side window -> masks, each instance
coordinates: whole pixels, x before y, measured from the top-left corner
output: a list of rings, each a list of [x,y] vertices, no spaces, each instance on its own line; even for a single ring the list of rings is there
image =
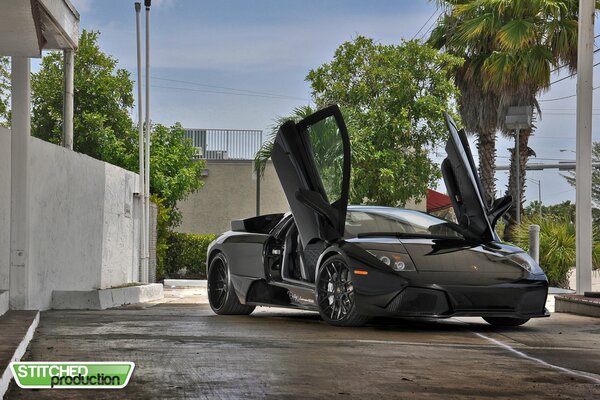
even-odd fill
[[[330,116],[320,121],[313,125],[308,126],[307,131],[311,145],[311,149],[320,178],[326,193],[327,199],[330,203],[333,203],[341,198],[343,170],[344,153],[343,146],[343,140],[334,116]]]

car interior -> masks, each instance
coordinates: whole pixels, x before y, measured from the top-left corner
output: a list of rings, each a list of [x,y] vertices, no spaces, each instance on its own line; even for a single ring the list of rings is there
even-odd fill
[[[315,281],[316,268],[318,259],[324,248],[323,242],[318,242],[312,243],[303,248],[298,230],[293,222],[285,235],[283,252],[282,267],[281,273],[283,279],[289,280],[309,282],[311,283]]]

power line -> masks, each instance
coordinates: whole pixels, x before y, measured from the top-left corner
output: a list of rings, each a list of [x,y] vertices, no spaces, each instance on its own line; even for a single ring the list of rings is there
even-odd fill
[[[554,84],[562,81],[572,77],[576,75],[576,72],[573,73],[569,75],[554,81],[549,84],[550,86]],[[593,67],[600,65],[600,62],[598,62],[594,64]],[[595,53],[600,50],[600,49],[598,49],[593,52]]]
[[[300,98],[292,96],[274,93],[266,92],[235,88],[223,86],[213,85],[196,82],[190,81],[181,80],[164,78],[153,76],[151,76],[151,79],[172,82],[190,84],[198,86],[211,88],[218,89],[228,90],[246,93],[256,94],[268,96],[288,98],[295,99],[300,99]]]
[[[235,91],[233,92],[211,91],[205,91],[197,89],[186,88],[182,87],[168,86],[150,85],[153,87],[169,89],[173,89],[193,91],[210,93],[221,94],[227,94],[234,95],[260,97],[280,99],[286,99],[308,101],[311,99],[274,93],[265,92],[221,86],[205,84],[197,82],[164,78],[154,77],[151,76],[151,79],[158,80],[189,84],[205,87],[219,89]],[[244,92],[242,93],[235,93],[237,92]]]
[[[439,4],[431,15],[420,28],[413,36],[411,39],[412,40],[416,39],[415,38],[423,29],[430,21],[433,17],[438,11],[439,9]]]
[[[564,64],[562,65],[557,67],[550,71],[550,73],[551,73],[555,72],[568,65],[569,64]],[[600,37],[600,34],[594,37],[594,39],[598,39],[596,38]],[[599,49],[597,49],[593,52],[596,53]]]
[[[548,99],[538,100],[538,102],[549,102],[561,100],[574,97],[576,96],[576,94],[572,94],[572,95],[565,96],[557,98]],[[600,88],[600,86],[597,86],[592,88],[592,90],[596,90],[596,89]]]
[[[255,97],[275,99],[284,100],[295,100],[310,101],[309,99],[287,96],[289,97],[279,97],[270,95],[266,95],[247,93],[242,93],[228,92],[209,90],[198,89],[188,88],[169,86],[155,85],[151,85],[151,87],[164,89],[168,89],[188,91],[205,93],[218,94],[231,95],[240,96]]]
[[[443,12],[441,12],[436,19],[433,20],[433,21],[425,32],[420,36],[420,40],[423,40],[434,28],[436,24],[440,19],[443,14]]]

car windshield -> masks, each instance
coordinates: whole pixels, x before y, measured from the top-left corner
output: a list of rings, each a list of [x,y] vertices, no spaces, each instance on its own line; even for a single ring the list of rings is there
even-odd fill
[[[352,238],[374,234],[395,235],[405,237],[425,237],[440,238],[463,239],[463,237],[457,230],[456,224],[438,217],[418,211],[412,210],[388,208],[390,209],[367,209],[353,210],[349,209],[347,213],[345,227],[345,238]]]

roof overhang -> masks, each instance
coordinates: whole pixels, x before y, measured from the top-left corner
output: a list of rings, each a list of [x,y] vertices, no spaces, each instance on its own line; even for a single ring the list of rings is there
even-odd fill
[[[42,50],[56,50],[77,49],[79,34],[79,13],[68,0],[0,0],[0,55],[34,57],[40,57]]]

